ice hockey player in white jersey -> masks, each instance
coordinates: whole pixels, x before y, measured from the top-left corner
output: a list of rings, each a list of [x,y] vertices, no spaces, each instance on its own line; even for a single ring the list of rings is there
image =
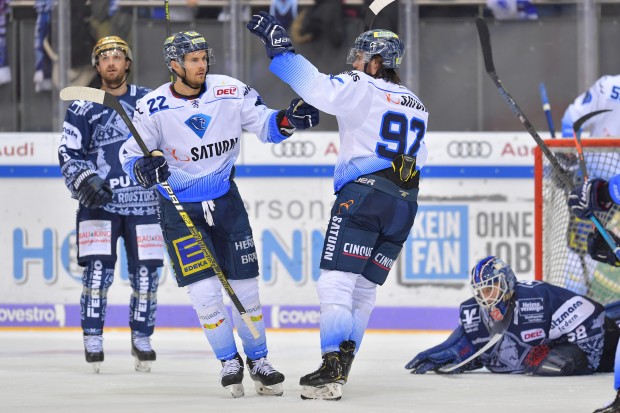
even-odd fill
[[[459,310],[460,324],[444,342],[416,355],[405,367],[415,374],[423,374],[429,371],[441,372],[443,366],[458,364],[467,360],[486,344],[495,333],[503,334],[501,339],[489,349],[452,373],[460,373],[484,367],[494,373],[521,373],[540,376],[558,376],[581,375],[612,371],[619,332],[615,322],[606,316],[605,308],[599,303],[560,287],[539,281],[518,281],[510,266],[497,257],[490,256],[479,261],[471,271],[470,286],[474,297],[462,303]]]
[[[78,264],[85,268],[82,279],[81,316],[86,360],[97,373],[104,359],[103,334],[107,302],[107,293],[113,281],[115,264],[117,260],[116,247],[119,237],[124,240],[130,284],[133,292],[130,299],[129,323],[132,337],[131,352],[135,359],[137,371],[148,372],[157,356],[150,343],[156,320],[158,277],[158,268],[163,266],[164,248],[162,234],[157,220],[158,204],[156,191],[143,188],[132,181],[122,168],[118,155],[121,145],[127,140],[129,132],[118,113],[100,104],[78,100],[69,105],[64,121],[62,138],[58,153],[61,170],[72,196],[79,200],[76,234]],[[91,62],[102,83],[101,89],[117,97],[129,116],[133,115],[136,102],[151,90],[135,85],[126,83],[132,63],[132,54],[128,44],[118,36],[106,36],[97,41],[92,51]]]
[[[588,90],[577,97],[572,104],[567,107],[562,119],[562,135],[566,137],[573,137],[573,123],[583,116],[594,111],[608,109],[612,111],[600,114],[590,119],[583,125],[583,129],[588,130],[591,136],[595,138],[620,137],[620,75],[606,75],[597,80]]]
[[[404,45],[395,33],[385,30],[373,30],[362,33],[356,40],[346,60],[354,69],[337,75],[324,74],[302,56],[296,53],[286,31],[272,15],[262,12],[250,20],[246,27],[262,40],[271,61],[270,70],[307,102],[337,118],[340,138],[339,155],[334,174],[334,189],[337,197],[333,205],[322,252],[317,290],[321,306],[320,333],[322,362],[318,370],[301,377],[302,399],[324,399],[337,400],[342,397],[342,387],[347,381],[354,357],[359,348],[375,302],[377,286],[384,283],[411,230],[418,207],[419,172],[427,157],[424,136],[427,128],[428,112],[418,97],[401,84],[397,72],[404,53]]]
[[[278,143],[286,139],[297,129],[307,129],[319,123],[319,111],[298,98],[293,100],[288,109],[279,111],[269,109],[255,90],[236,79],[223,75],[207,74],[214,61],[213,52],[202,35],[193,31],[175,33],[164,41],[163,52],[167,66],[176,77],[176,82],[165,84],[147,95],[139,102],[134,120],[135,126],[152,155],[162,152],[164,156],[144,156],[135,138],[131,137],[121,149],[121,158],[125,171],[144,187],[156,186],[160,193],[160,222],[178,285],[186,288],[206,337],[222,366],[221,383],[235,397],[243,396],[244,363],[237,350],[233,333],[234,325],[242,342],[250,375],[259,394],[282,395],[283,374],[275,370],[267,359],[268,352],[257,278],[259,272],[254,241],[247,213],[234,180],[234,162],[238,158],[242,130],[252,132],[264,143]],[[215,258],[260,334],[255,339],[235,308],[231,319],[224,304],[221,284],[166,192],[159,184],[166,179]]]

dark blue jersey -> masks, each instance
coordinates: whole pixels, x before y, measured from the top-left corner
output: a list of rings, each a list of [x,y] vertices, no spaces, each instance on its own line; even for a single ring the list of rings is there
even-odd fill
[[[75,199],[77,198],[76,190],[83,174],[93,171],[106,181],[113,190],[113,201],[102,208],[110,212],[125,215],[147,215],[156,214],[158,201],[156,191],[144,189],[132,181],[122,168],[119,158],[120,147],[128,139],[129,131],[121,118],[113,109],[91,102],[78,100],[73,102],[68,109],[65,118],[61,143],[59,149],[59,161],[66,184]],[[128,85],[126,93],[118,98],[130,118],[132,118],[138,100],[151,90],[134,85]]]
[[[500,373],[522,373],[524,369],[524,361],[533,347],[542,344],[554,344],[564,342],[574,343],[587,354],[589,368],[594,371],[598,368],[603,351],[604,337],[603,327],[605,315],[603,306],[566,289],[542,282],[534,281],[517,282],[514,293],[515,308],[502,339],[491,349],[480,356],[480,360],[489,371]],[[460,305],[460,321],[467,337],[477,350],[481,348],[488,342],[490,335],[486,326],[489,322],[489,314],[479,306],[473,297]]]

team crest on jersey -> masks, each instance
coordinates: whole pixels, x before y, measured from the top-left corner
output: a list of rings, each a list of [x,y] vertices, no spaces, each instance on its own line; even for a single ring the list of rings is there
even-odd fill
[[[198,137],[202,139],[204,135],[206,130],[208,127],[212,117],[205,115],[201,114],[197,114],[192,116],[184,122]]]

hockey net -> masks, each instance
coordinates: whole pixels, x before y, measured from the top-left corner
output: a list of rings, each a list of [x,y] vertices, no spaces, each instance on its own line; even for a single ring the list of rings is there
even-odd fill
[[[587,254],[587,238],[589,233],[596,230],[590,220],[580,220],[571,215],[566,202],[571,188],[565,188],[559,175],[537,146],[535,153],[535,268],[536,278],[568,289],[606,304],[620,299],[620,268],[607,265],[594,260]],[[620,172],[620,139],[597,139],[587,138],[582,140],[584,156],[590,179],[597,178],[608,179]],[[574,140],[565,138],[544,141],[576,186],[582,180]],[[608,231],[620,236],[620,206],[616,205],[606,212],[597,212],[596,216]]]

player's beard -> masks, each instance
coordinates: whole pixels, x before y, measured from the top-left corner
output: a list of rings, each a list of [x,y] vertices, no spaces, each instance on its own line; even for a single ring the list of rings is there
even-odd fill
[[[106,86],[114,89],[119,87],[125,82],[126,78],[126,72],[121,70],[111,73],[104,72],[101,76],[102,80],[102,83]]]
[[[186,78],[186,81],[192,89],[201,89],[202,85],[205,81],[206,77],[206,73],[203,75],[197,75],[193,76],[193,78],[190,82],[190,79]]]

